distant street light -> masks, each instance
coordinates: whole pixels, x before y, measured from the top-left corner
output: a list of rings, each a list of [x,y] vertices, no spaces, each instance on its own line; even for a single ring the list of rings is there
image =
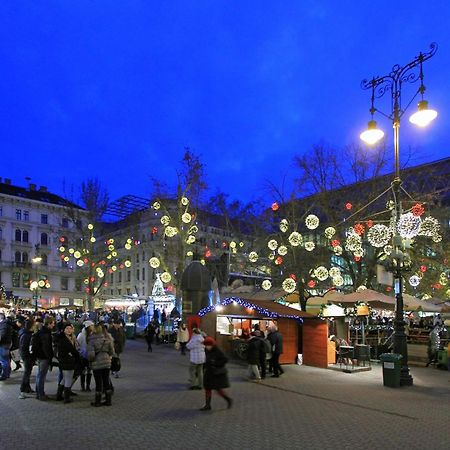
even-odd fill
[[[400,196],[401,186],[399,152],[399,133],[400,121],[406,110],[418,95],[422,97],[418,104],[418,111],[411,116],[410,122],[422,127],[427,125],[437,117],[437,112],[428,108],[428,102],[424,100],[425,87],[423,83],[423,62],[431,58],[437,52],[437,43],[431,43],[429,52],[420,54],[413,60],[404,66],[394,65],[391,72],[387,75],[369,80],[363,80],[361,84],[362,88],[372,90],[370,113],[371,117],[367,130],[360,134],[360,139],[372,146],[384,136],[384,132],[378,128],[373,116],[376,111],[391,121],[393,125],[394,133],[395,174],[392,184],[394,198],[393,221],[395,225],[393,240],[393,249],[392,253],[394,270],[394,283],[396,298],[396,311],[394,331],[394,353],[403,355],[400,385],[413,385],[413,379],[409,372],[408,361],[407,343],[405,331],[403,304],[402,270],[408,262],[408,256],[404,253],[405,248],[403,240],[397,228],[398,221],[402,213],[402,206]],[[401,105],[402,83],[411,83],[420,80],[420,85],[416,93],[403,110]],[[386,92],[390,92],[392,101],[392,109],[390,114],[386,114],[374,107],[374,100],[383,96]],[[414,70],[417,66],[419,70]]]

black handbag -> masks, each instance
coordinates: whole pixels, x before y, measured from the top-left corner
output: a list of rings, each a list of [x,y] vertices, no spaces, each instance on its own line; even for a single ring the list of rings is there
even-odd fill
[[[221,366],[223,367],[212,367],[212,374],[215,376],[223,375],[227,374],[227,370],[225,366]]]
[[[111,371],[114,372],[119,372],[121,368],[121,362],[119,357],[117,356],[113,356],[111,360]]]

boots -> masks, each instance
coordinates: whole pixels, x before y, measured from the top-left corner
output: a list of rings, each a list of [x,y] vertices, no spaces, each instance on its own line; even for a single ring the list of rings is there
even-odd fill
[[[226,396],[224,396],[225,401],[226,399],[227,405],[227,409],[230,409],[232,407],[233,401],[230,397]]]
[[[56,397],[56,401],[62,401],[63,399],[64,386],[60,384],[58,384]]]
[[[91,382],[92,374],[90,373],[89,372],[86,376],[86,390],[87,392],[91,392],[90,384]]]
[[[205,400],[205,404],[201,409],[200,407],[200,411],[204,411],[211,410],[211,397],[206,397]]]
[[[101,404],[105,406],[110,406],[112,405],[111,401],[112,397],[112,391],[110,390],[106,390],[105,393],[105,401]]]
[[[17,371],[22,367],[20,363],[20,361],[15,361],[13,362],[17,365],[16,366],[13,370],[13,371]]]
[[[71,397],[71,392],[70,388],[64,388],[64,404],[73,402],[73,399]]]
[[[85,374],[81,374],[80,377],[81,391],[84,392],[86,391],[85,383],[86,381],[86,376]]]
[[[98,407],[102,405],[101,402],[102,393],[96,391],[95,394],[95,398],[94,402],[91,402],[91,405],[95,407]]]

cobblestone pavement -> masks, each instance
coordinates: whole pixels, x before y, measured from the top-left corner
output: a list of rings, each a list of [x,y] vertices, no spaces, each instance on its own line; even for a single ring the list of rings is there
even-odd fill
[[[166,345],[154,346],[154,353],[147,353],[144,342],[129,340],[122,361],[121,377],[114,380],[115,390],[112,407],[92,408],[90,404],[93,394],[79,392],[78,382],[74,388],[78,395],[72,404],[65,405],[59,402],[40,402],[32,398],[18,400],[21,372],[14,372],[10,380],[0,383],[0,450],[43,449],[201,449],[353,449],[357,447],[372,449],[450,449],[450,385],[448,372],[431,368],[412,368],[414,387],[394,389],[382,386],[381,366],[375,365],[372,371],[350,374],[302,366],[285,366],[285,374],[277,379],[268,378],[259,384],[245,381],[246,367],[235,363],[229,364],[232,387],[229,391],[235,401],[232,409],[228,411],[222,398],[213,395],[213,410],[209,412],[197,411],[203,404],[203,391],[188,391],[188,358]],[[49,375],[47,394],[55,394],[57,369]]]

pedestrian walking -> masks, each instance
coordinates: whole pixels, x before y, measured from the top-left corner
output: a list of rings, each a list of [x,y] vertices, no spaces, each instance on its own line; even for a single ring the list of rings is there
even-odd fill
[[[194,328],[192,336],[186,346],[189,351],[190,359],[190,365],[189,369],[191,386],[188,388],[191,390],[201,390],[203,385],[203,366],[205,362],[206,357],[205,355],[204,338],[198,328]]]
[[[256,381],[261,381],[261,375],[258,366],[260,363],[261,357],[260,357],[262,350],[261,348],[263,344],[261,340],[257,336],[256,332],[253,331],[248,342],[247,352],[248,372],[248,376],[249,380]]]
[[[31,338],[33,334],[34,330],[35,323],[33,318],[31,318],[26,321],[24,325],[21,329],[19,333],[19,350],[21,358],[23,362],[23,367],[24,369],[20,389],[19,399],[25,399],[27,396],[27,394],[35,394],[35,391],[31,387],[30,382],[30,378],[35,361],[35,357],[30,353]]]
[[[10,322],[6,317],[5,313],[0,313],[0,381],[4,381],[10,377],[11,368],[10,363],[10,349],[12,342],[12,326]]]
[[[272,377],[277,378],[285,372],[281,367],[279,360],[280,355],[283,353],[283,341],[282,334],[278,330],[276,326],[272,326],[270,329],[270,332],[267,338],[272,346],[272,353],[271,364],[273,372]]]
[[[148,353],[153,351],[152,346],[153,340],[156,332],[154,324],[150,321],[144,331],[144,335],[147,343],[147,349]]]
[[[123,327],[122,323],[120,319],[115,319],[109,329],[109,332],[112,337],[114,342],[114,347],[115,355],[118,359],[124,350],[126,340],[126,334]],[[120,369],[110,372],[115,378],[119,378],[119,373]]]
[[[112,396],[112,392],[109,375],[110,377],[111,359],[115,355],[113,339],[101,323],[94,326],[93,333],[89,335],[87,339],[88,356],[93,372],[95,383],[95,398],[91,405],[97,407],[102,405],[111,406]],[[105,394],[105,401],[101,403],[103,391]]]
[[[233,401],[224,391],[224,389],[230,387],[227,370],[225,366],[228,360],[221,350],[217,346],[215,340],[211,337],[206,337],[203,343],[205,347],[205,356],[206,354],[204,370],[205,405],[199,410],[204,411],[211,410],[212,390],[215,390],[220,396],[226,400],[228,409],[231,408]]]
[[[186,354],[186,346],[189,340],[189,331],[185,323],[184,322],[178,330],[177,335],[177,341],[176,341],[179,345],[181,354],[184,355]]]

